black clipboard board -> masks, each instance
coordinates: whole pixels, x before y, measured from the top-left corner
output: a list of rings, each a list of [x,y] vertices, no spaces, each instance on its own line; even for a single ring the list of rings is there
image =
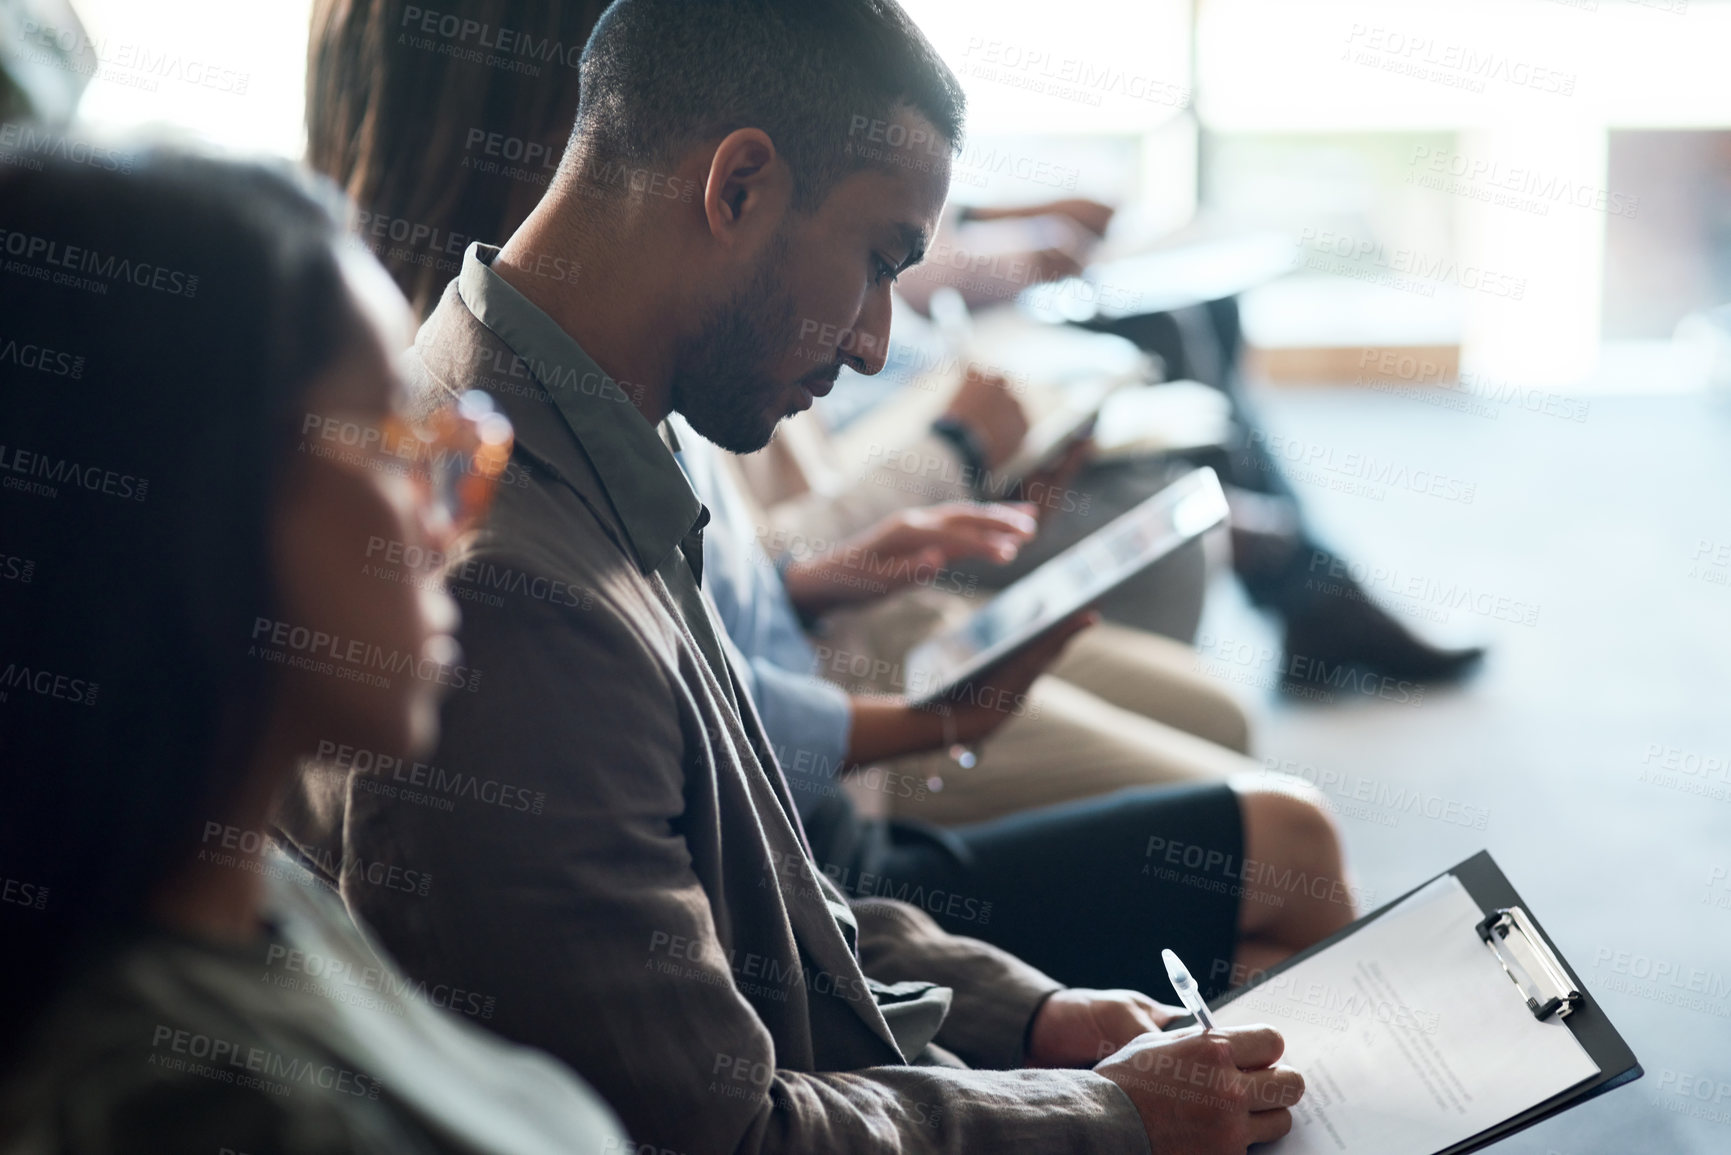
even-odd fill
[[[1569,1108],[1644,1075],[1637,1058],[1548,935],[1487,850],[1482,852],[1431,878],[1331,936],[1277,964],[1253,980],[1209,1002],[1210,1010],[1226,1005],[1307,958],[1352,935],[1443,875],[1454,875],[1490,923],[1499,912],[1519,908],[1526,923],[1536,932],[1545,953],[1572,985],[1573,999],[1557,999],[1568,1007],[1563,1021],[1598,1068],[1598,1074],[1497,1124],[1433,1155],[1460,1155],[1479,1150]],[[1534,1002],[1511,976],[1511,998],[1525,998],[1531,1008]],[[1190,1015],[1169,1022],[1167,1030],[1195,1024]],[[1534,1013],[1547,1009],[1551,1000],[1544,1000]]]

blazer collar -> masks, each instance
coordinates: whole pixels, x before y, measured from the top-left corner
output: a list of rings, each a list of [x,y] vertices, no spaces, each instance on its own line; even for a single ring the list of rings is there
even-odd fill
[[[704,519],[704,510],[662,436],[643,417],[627,392],[638,388],[615,380],[599,368],[575,340],[489,266],[500,249],[473,243],[467,251],[455,287],[456,299],[476,321],[500,339],[545,392],[595,472],[645,575],[657,569]],[[534,443],[538,431],[531,422],[526,447],[556,466],[559,447]],[[519,405],[504,405],[507,414],[516,422]]]

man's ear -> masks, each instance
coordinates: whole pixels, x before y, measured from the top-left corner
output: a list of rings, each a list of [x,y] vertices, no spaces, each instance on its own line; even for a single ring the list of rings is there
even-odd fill
[[[775,232],[791,202],[791,175],[769,136],[759,128],[741,128],[729,134],[719,142],[713,153],[704,190],[704,209],[709,230],[715,238],[730,247],[742,240],[759,239]]]

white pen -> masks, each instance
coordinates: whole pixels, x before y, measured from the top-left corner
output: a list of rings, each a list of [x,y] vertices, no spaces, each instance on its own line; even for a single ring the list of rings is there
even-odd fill
[[[1201,994],[1184,964],[1171,949],[1163,949],[1162,956],[1169,978],[1182,1003],[1196,1018],[1205,1031],[1213,1029],[1211,1018]]]

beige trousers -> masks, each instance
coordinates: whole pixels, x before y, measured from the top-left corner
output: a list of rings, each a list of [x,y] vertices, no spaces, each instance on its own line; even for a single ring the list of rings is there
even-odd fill
[[[1194,647],[1148,632],[1101,621],[1075,638],[1002,727],[976,746],[977,764],[965,769],[944,750],[886,762],[898,783],[925,782],[926,789],[871,790],[875,775],[864,774],[854,795],[863,812],[957,825],[1133,786],[1221,780],[1258,768],[1249,757],[1249,720],[1241,704],[1214,680],[1197,671]],[[929,590],[881,604],[817,642],[826,673],[855,692],[898,689],[899,661],[909,648],[940,625],[974,609],[967,598],[940,596]],[[852,676],[868,671],[860,654],[882,659],[872,669],[889,672],[869,685]]]

